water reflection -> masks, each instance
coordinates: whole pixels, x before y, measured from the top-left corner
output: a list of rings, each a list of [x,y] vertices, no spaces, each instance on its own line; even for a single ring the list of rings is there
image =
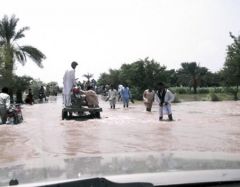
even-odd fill
[[[19,179],[20,183],[90,176],[136,173],[169,171],[195,169],[203,169],[240,168],[239,159],[235,159],[232,154],[240,158],[240,130],[239,126],[240,116],[240,102],[197,102],[173,104],[173,109],[175,121],[170,123],[166,121],[158,122],[158,107],[154,105],[151,113],[146,112],[143,104],[136,103],[127,109],[123,109],[119,102],[116,110],[111,110],[107,102],[101,101],[101,107],[103,108],[102,119],[93,119],[85,121],[67,120],[62,121],[61,117],[62,101],[60,96],[56,101],[31,106],[23,105],[24,122],[22,124],[13,126],[8,125],[0,126],[0,178],[1,184],[7,184],[10,179],[14,176]],[[230,156],[217,157],[224,153],[229,153]],[[183,157],[179,152],[183,151]],[[148,154],[153,151],[156,154]]]
[[[104,176],[141,173],[150,173],[172,171],[202,170],[215,169],[240,169],[240,160],[239,155],[229,154],[221,154],[213,155],[210,153],[193,152],[189,154],[189,152],[166,152],[164,153],[138,154],[134,153],[130,154],[106,155],[90,156],[65,159],[59,159],[50,167],[38,167],[23,165],[14,166],[12,167],[0,168],[0,185],[7,185],[12,176],[19,180],[20,184],[27,183],[45,181],[50,181],[79,178]],[[193,158],[195,154],[197,158]]]

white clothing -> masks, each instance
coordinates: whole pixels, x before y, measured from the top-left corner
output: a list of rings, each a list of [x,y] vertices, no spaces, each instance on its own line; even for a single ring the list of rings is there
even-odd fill
[[[166,93],[164,99],[164,103],[172,103],[170,102],[174,101],[175,96],[170,90],[166,89]],[[157,101],[160,105],[161,101],[160,98],[158,96],[156,92],[155,97],[156,103]]]
[[[169,102],[167,105],[160,106],[159,109],[159,116],[162,117],[163,115],[167,115],[172,114],[171,105]]]
[[[116,90],[116,89],[111,90],[111,88],[108,92],[108,97],[110,101],[117,98],[118,94]]]
[[[0,93],[0,108],[9,109],[10,107],[10,96],[8,94],[4,93]]]
[[[175,96],[170,90],[166,89],[166,93],[164,99],[163,105],[161,106],[160,107],[161,101],[161,100],[158,96],[156,92],[155,96],[155,100],[159,103],[159,116],[161,117],[165,114],[169,115],[172,114],[171,106],[171,102],[174,100]]]
[[[123,85],[120,84],[118,87],[118,92],[120,93],[123,88],[124,88]]]
[[[0,93],[0,116],[2,123],[6,123],[7,118],[6,120],[6,118],[7,112],[10,107],[10,96],[8,94],[4,93]]]
[[[66,71],[63,78],[63,87],[64,85],[63,89],[64,103],[65,106],[70,106],[71,104],[71,91],[74,86],[75,84],[76,86],[75,74],[75,70],[73,69],[69,69],[71,70],[66,70]]]
[[[110,106],[114,106],[116,104],[117,96],[118,98],[118,93],[116,89],[111,90],[111,88],[108,92],[108,99],[110,103]]]

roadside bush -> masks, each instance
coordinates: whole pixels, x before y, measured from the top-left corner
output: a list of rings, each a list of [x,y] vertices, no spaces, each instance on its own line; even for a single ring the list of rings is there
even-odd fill
[[[224,89],[221,87],[215,87],[214,89],[213,87],[213,92],[216,93],[224,93]]]
[[[226,93],[234,94],[236,91],[237,90],[233,87],[225,87],[224,90],[225,94]]]
[[[189,92],[188,88],[184,87],[179,87],[172,89],[176,92],[174,93],[183,94],[187,94]]]
[[[199,94],[206,94],[210,92],[209,88],[199,88],[198,91]]]
[[[180,103],[181,102],[175,93],[175,97],[172,103]]]
[[[236,100],[238,100],[238,92],[236,87],[226,87],[225,89],[225,93],[229,93],[233,95],[233,99]]]
[[[221,101],[221,100],[216,93],[212,92],[211,92],[209,96],[210,96],[210,100],[213,101]]]

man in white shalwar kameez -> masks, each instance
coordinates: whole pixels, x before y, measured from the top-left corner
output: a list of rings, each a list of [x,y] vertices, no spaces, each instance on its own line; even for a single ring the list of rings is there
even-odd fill
[[[7,118],[7,111],[9,110],[10,106],[10,96],[8,94],[8,89],[9,88],[6,87],[2,88],[2,93],[0,93],[0,116],[2,123],[2,124],[6,124]]]
[[[116,89],[114,89],[113,85],[110,85],[110,90],[109,88],[107,100],[109,100],[110,106],[111,109],[115,109],[116,101],[117,101],[118,93]]]
[[[72,62],[71,65],[71,69],[67,70],[66,71],[63,78],[63,102],[65,107],[70,106],[71,106],[71,92],[72,88],[76,85],[75,73],[75,69],[78,64],[77,62]]]
[[[119,102],[121,98],[122,101],[121,94],[121,90],[124,88],[123,85],[119,84],[121,85],[118,85],[118,100]]]
[[[163,115],[166,114],[168,115],[169,121],[171,121],[173,120],[171,106],[171,102],[174,100],[175,96],[171,91],[167,89],[163,83],[159,83],[158,86],[158,92],[157,90],[155,98],[159,105],[159,120],[161,120],[163,119]]]

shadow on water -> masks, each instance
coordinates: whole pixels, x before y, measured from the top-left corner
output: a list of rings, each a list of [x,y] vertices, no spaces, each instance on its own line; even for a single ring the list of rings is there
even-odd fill
[[[90,115],[86,115],[82,116],[73,116],[69,118],[65,119],[68,121],[73,121],[71,120],[78,121],[86,121],[94,119],[98,119],[100,118],[96,118]]]

